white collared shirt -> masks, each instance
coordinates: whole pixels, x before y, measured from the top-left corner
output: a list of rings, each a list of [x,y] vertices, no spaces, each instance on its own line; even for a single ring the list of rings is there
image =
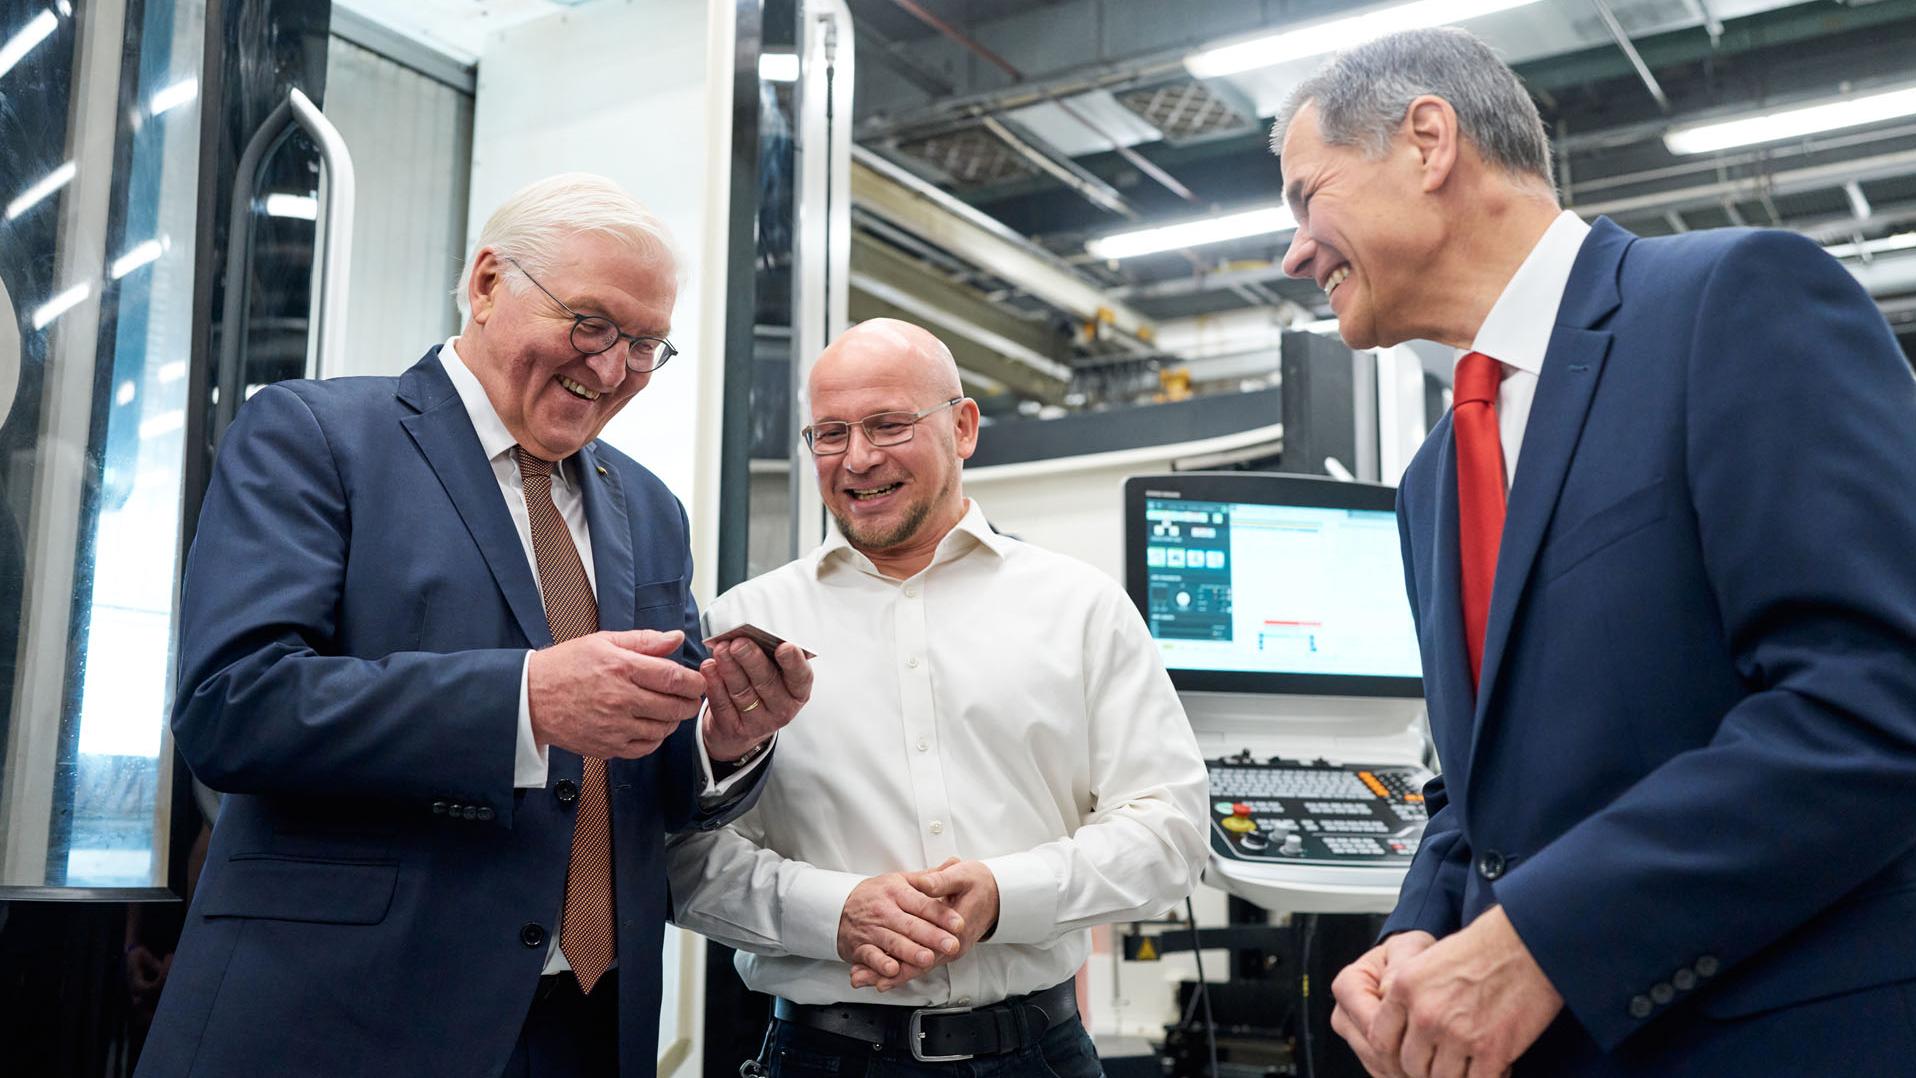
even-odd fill
[[[1574,212],[1566,209],[1557,216],[1503,290],[1476,335],[1470,350],[1480,352],[1499,361],[1504,367],[1497,408],[1506,477],[1506,490],[1514,479],[1524,432],[1556,318],[1577,255],[1591,227]]]
[[[669,858],[677,923],[740,949],[738,969],[749,987],[810,1005],[856,999],[908,1005],[979,1006],[1067,981],[1087,958],[1089,925],[1158,916],[1193,890],[1206,857],[1206,771],[1187,718],[1137,610],[1112,580],[1080,562],[994,533],[974,502],[922,571],[904,581],[887,578],[835,531],[816,552],[735,588],[707,611],[710,630],[749,622],[817,651],[813,698],[781,735],[778,759],[754,809],[726,828],[674,837]],[[853,990],[835,948],[839,916],[853,887],[870,875],[935,867],[950,857],[984,860],[999,883],[1001,914],[991,937],[962,958],[881,996],[873,989]]]
[[[465,408],[495,476],[527,558],[535,585],[539,578],[521,472],[513,451],[518,443],[498,415],[485,390],[458,351],[456,334],[440,350],[439,359]],[[593,592],[597,595],[595,565],[575,457],[558,462],[552,477],[552,499],[579,554]],[[548,777],[548,751],[535,740],[529,706],[529,669],[532,652],[528,651],[521,675],[514,771],[515,788],[545,788]],[[704,746],[702,721],[697,733],[704,783],[700,798],[707,803],[720,801],[766,757],[765,753],[721,782],[714,782],[711,760]],[[544,973],[549,974],[571,969],[559,948],[559,934],[554,932]]]

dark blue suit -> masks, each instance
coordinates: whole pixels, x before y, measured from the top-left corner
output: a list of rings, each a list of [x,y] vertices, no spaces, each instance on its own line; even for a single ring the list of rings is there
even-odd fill
[[[1438,424],[1403,478],[1398,509],[1442,776],[1427,790],[1432,823],[1387,928],[1449,934],[1498,902],[1568,1005],[1518,1073],[1656,1075],[1891,1073],[1916,1046],[1916,701],[1916,381],[1877,310],[1851,277],[1806,238],[1737,229],[1641,240],[1599,219],[1577,256],[1537,386],[1511,490],[1486,634],[1481,694],[1472,696],[1460,618],[1455,447],[1448,416]]]
[[[223,442],[185,576],[174,734],[196,776],[227,795],[139,1074],[488,1076],[505,1066],[537,986],[562,900],[574,816],[554,790],[580,779],[580,757],[552,748],[546,789],[514,789],[514,749],[525,650],[552,643],[536,583],[491,467],[435,349],[401,377],[277,383],[249,400]],[[745,809],[756,791],[719,813],[701,814],[695,723],[687,722],[652,756],[610,762],[619,976],[621,1072],[651,1075],[656,1057],[662,926],[668,912],[662,842],[667,830],[715,825]],[[700,659],[685,513],[662,482],[629,458],[595,441],[578,454],[602,629],[685,629],[684,663]]]

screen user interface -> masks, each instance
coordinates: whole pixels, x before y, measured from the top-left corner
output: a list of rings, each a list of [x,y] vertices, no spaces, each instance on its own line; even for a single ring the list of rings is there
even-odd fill
[[[1147,498],[1146,507],[1147,622],[1167,666],[1174,669],[1258,673],[1418,677],[1422,669],[1405,591],[1398,529],[1390,511]]]

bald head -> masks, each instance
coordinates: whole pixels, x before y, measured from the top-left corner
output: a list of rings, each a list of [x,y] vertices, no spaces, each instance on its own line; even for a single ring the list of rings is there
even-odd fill
[[[875,318],[860,323],[847,330],[820,354],[812,369],[808,383],[810,394],[815,398],[821,386],[847,380],[868,382],[874,376],[909,389],[927,401],[962,396],[958,367],[948,347],[934,334],[918,325],[892,318]]]
[[[824,502],[850,545],[867,555],[882,573],[903,579],[928,565],[940,541],[964,516],[966,504],[960,478],[962,464],[975,450],[980,419],[976,403],[964,397],[955,360],[943,342],[922,327],[894,319],[872,319],[849,329],[820,354],[810,373],[807,388],[813,432],[822,424],[837,432],[839,440],[823,447],[807,435]]]

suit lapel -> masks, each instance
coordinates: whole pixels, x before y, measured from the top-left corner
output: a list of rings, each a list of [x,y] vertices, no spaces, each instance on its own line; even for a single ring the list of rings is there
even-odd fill
[[[1475,714],[1474,754],[1523,593],[1560,494],[1611,344],[1611,333],[1595,329],[1620,303],[1616,277],[1625,250],[1635,238],[1603,217],[1594,224],[1573,266],[1544,362],[1522,440],[1518,468],[1508,500],[1486,631],[1483,668]]]
[[[431,466],[479,548],[526,639],[535,649],[553,642],[526,553],[467,411],[440,363],[436,347],[401,378],[399,398],[419,411],[400,420]]]
[[[623,489],[616,471],[598,462],[597,443],[583,447],[576,458],[592,552],[600,626],[601,630],[624,630],[634,627],[633,597],[636,590],[635,568],[631,529]]]

